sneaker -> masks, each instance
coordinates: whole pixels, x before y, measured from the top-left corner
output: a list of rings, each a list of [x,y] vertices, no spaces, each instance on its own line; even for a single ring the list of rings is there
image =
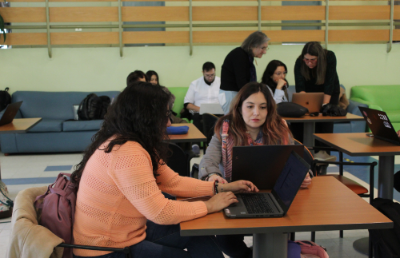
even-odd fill
[[[319,151],[320,152],[314,154],[314,158],[315,160],[326,161],[336,161],[336,157],[328,154],[326,151],[323,150]]]
[[[192,151],[195,155],[199,155],[200,153],[200,148],[198,144],[193,144],[192,147]]]

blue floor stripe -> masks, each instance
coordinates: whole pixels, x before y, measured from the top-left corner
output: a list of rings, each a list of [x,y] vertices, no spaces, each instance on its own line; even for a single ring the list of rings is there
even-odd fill
[[[44,170],[45,172],[56,171],[70,171],[72,169],[72,165],[65,165],[63,166],[47,166],[45,170]]]
[[[50,184],[55,182],[56,178],[57,177],[39,177],[35,178],[18,178],[6,179],[2,179],[3,182],[7,185],[15,185],[34,184]]]

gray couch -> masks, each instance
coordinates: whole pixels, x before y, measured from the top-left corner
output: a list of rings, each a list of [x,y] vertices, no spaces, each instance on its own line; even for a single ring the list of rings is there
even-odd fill
[[[98,131],[102,124],[103,120],[97,120],[75,121],[74,116],[73,106],[78,105],[86,96],[92,92],[50,92],[28,91],[17,91],[12,96],[12,102],[24,101],[16,117],[17,118],[30,118],[41,117],[42,121],[37,124],[26,133],[0,134],[1,151],[4,153],[42,153],[65,152],[83,152],[91,142],[92,136]],[[99,96],[105,95],[113,99],[121,92],[117,91],[108,91],[106,92],[94,92]]]

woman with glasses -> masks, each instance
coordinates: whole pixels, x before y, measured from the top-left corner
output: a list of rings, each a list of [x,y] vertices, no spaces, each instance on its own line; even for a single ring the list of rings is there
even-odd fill
[[[340,87],[336,66],[337,66],[337,61],[334,52],[323,49],[319,42],[308,42],[304,47],[301,54],[296,61],[294,70],[295,74],[296,92],[324,92],[324,97],[322,107],[329,103],[337,106],[339,101]],[[315,128],[316,133],[333,133],[333,123],[327,123],[316,123]],[[320,160],[331,161],[337,159],[333,156],[329,156],[325,151],[316,152],[315,158]],[[303,133],[303,129],[302,124],[299,124],[293,132],[294,136],[299,140],[302,141]],[[315,145],[321,145],[318,141]]]
[[[218,98],[223,110],[226,115],[229,111],[230,103],[242,87],[249,82],[257,81],[256,70],[254,64],[254,58],[261,58],[267,51],[269,38],[264,33],[257,31],[249,35],[243,42],[240,47],[233,49],[226,57],[223,63],[221,73],[221,79],[220,92]]]
[[[222,185],[212,182],[206,182],[192,178],[180,176],[169,168],[164,161],[168,155],[168,146],[164,144],[166,127],[170,124],[169,118],[170,112],[168,105],[169,97],[159,86],[143,82],[131,82],[119,95],[109,108],[101,128],[86,151],[82,160],[77,166],[71,177],[78,187],[73,233],[74,244],[118,248],[129,247],[133,257],[170,257],[195,258],[207,257],[224,258],[213,236],[181,237],[179,222],[192,220],[220,210],[238,201],[232,191],[254,192],[259,190],[251,182],[242,180]],[[74,249],[74,257],[121,257],[121,253],[78,249]],[[176,196],[189,197],[212,196],[209,200],[189,202],[172,200],[164,197],[162,191]]]
[[[262,81],[261,82],[269,87],[273,94],[274,99],[277,104],[283,102],[288,102],[289,96],[288,98],[287,88],[289,85],[285,78],[287,73],[287,69],[286,65],[282,62],[278,60],[271,60],[267,66],[262,77]]]

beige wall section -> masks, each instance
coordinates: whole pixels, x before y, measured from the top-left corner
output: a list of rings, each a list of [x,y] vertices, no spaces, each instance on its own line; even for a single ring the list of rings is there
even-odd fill
[[[0,72],[1,83],[0,88],[10,87],[11,92],[20,90],[59,91],[86,91],[121,90],[125,85],[126,76],[135,69],[140,69],[145,72],[151,68],[159,73],[162,84],[169,87],[188,86],[191,81],[201,76],[201,66],[206,61],[213,61],[217,68],[217,75],[220,75],[222,63],[226,55],[234,46],[194,46],[193,56],[189,56],[189,47],[185,46],[170,47],[124,47],[124,57],[119,57],[119,48],[53,48],[53,58],[48,58],[47,48],[14,49],[0,50],[0,58],[2,65]],[[377,85],[400,84],[399,62],[400,58],[400,44],[394,44],[390,53],[386,53],[386,44],[331,44],[329,48],[335,52],[338,60],[338,69],[340,82],[348,88],[355,85]],[[257,71],[258,79],[261,79],[262,74],[268,62],[273,59],[279,59],[288,65],[288,82],[294,86],[293,70],[295,59],[301,53],[302,45],[271,45],[269,51],[262,59],[258,59]]]

